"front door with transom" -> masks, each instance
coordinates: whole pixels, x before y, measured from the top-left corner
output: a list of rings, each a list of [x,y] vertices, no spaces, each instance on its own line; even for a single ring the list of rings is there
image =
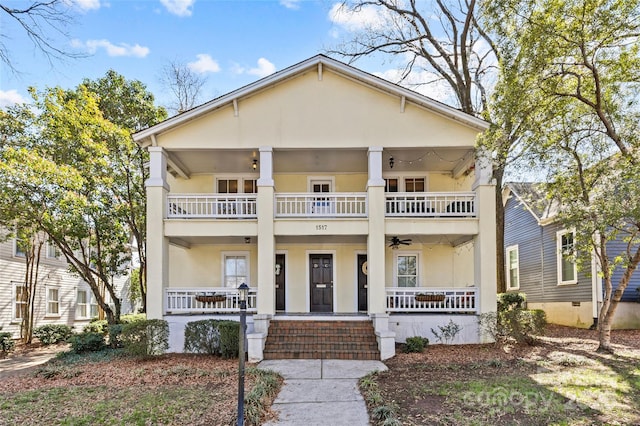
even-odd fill
[[[333,312],[333,256],[330,254],[312,254],[309,259],[310,277],[310,312]]]

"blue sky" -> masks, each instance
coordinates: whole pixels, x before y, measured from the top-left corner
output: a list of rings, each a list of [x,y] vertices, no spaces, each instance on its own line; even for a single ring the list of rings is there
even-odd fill
[[[163,68],[171,61],[187,64],[192,70],[207,77],[207,83],[203,90],[203,101],[216,97],[315,55],[336,44],[354,30],[377,18],[372,11],[364,11],[358,16],[346,17],[336,13],[338,0],[129,0],[68,0],[74,20],[66,29],[67,37],[49,31],[49,37],[53,43],[68,51],[88,55],[82,58],[50,61],[37,50],[24,32],[5,16],[1,16],[0,26],[13,65],[19,73],[12,72],[4,63],[0,64],[0,107],[29,99],[27,88],[32,85],[40,89],[55,86],[72,89],[85,78],[98,79],[112,68],[127,78],[141,80],[155,96],[159,104],[166,105],[172,101],[162,88],[159,77]],[[359,68],[381,75],[392,71],[384,69],[380,61],[368,60],[355,63]],[[27,3],[22,0],[5,0],[10,6],[19,7]]]

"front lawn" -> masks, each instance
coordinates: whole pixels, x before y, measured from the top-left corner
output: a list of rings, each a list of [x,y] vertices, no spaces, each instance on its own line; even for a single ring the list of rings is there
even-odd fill
[[[421,354],[399,354],[387,363],[390,371],[367,376],[360,383],[374,424],[399,425],[591,425],[595,424],[628,425],[640,425],[640,331],[614,331],[612,335],[618,352],[614,355],[596,353],[597,343],[595,332],[550,325],[546,337],[542,337],[537,345],[503,349],[494,345],[430,346]]]
[[[126,357],[118,351],[108,350],[83,356],[64,354],[51,362],[28,373],[4,378],[0,381],[0,425],[229,425],[236,424],[238,377],[238,359],[227,360],[212,356],[198,355],[168,354],[145,360]],[[281,384],[281,379],[273,373],[267,373],[247,367],[245,394],[247,403],[246,418],[253,421],[247,424],[260,424],[269,415],[268,409]]]

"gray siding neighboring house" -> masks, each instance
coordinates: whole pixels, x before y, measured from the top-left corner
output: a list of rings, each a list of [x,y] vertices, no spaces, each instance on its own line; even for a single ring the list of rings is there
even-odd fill
[[[528,308],[545,310],[550,323],[581,327],[590,327],[597,316],[597,302],[601,300],[602,282],[591,270],[576,270],[574,279],[564,280],[559,272],[562,257],[560,254],[563,232],[571,233],[554,220],[559,207],[545,198],[539,183],[509,183],[504,187],[505,213],[505,250],[507,274],[515,274],[517,278],[509,280],[509,284],[516,280],[518,285],[507,290],[526,293]],[[636,289],[640,287],[640,272],[636,272],[629,286],[626,290],[614,320],[614,328],[640,328],[640,306]],[[620,253],[624,243],[620,241],[611,241],[608,249]],[[623,271],[619,269],[614,272],[614,287]],[[515,253],[510,260],[510,252],[517,250],[517,267],[514,263]],[[594,302],[594,295],[598,300]]]

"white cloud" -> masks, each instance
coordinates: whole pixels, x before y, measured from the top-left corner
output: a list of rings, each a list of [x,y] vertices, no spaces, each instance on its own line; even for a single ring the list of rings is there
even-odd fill
[[[75,4],[80,10],[84,11],[95,10],[100,9],[101,5],[101,4],[100,0],[73,0],[73,4]]]
[[[108,56],[116,57],[123,56],[137,57],[141,58],[145,57],[150,53],[150,49],[136,44],[132,46],[126,43],[122,43],[116,45],[105,39],[100,40],[88,40],[84,43],[78,40],[72,40],[72,46],[78,48],[83,48],[92,54],[96,53],[98,49],[103,48],[106,52]]]
[[[160,0],[163,6],[171,13],[178,16],[183,17],[192,15],[192,7],[196,0]]]
[[[329,12],[329,20],[349,31],[359,31],[367,29],[380,29],[384,28],[386,21],[386,15],[381,9],[374,6],[364,6],[356,10],[350,9],[341,3],[335,3]]]
[[[218,63],[207,54],[196,54],[197,61],[191,62],[187,64],[188,68],[193,71],[200,74],[208,73],[209,72],[214,73],[220,71],[220,67]]]
[[[0,108],[8,107],[14,105],[14,104],[25,103],[26,99],[19,94],[15,89],[6,91],[0,90]]]
[[[280,0],[280,5],[281,5],[289,9],[299,9],[300,5],[299,4],[301,0]]]
[[[248,74],[255,75],[261,78],[274,73],[276,70],[276,66],[265,58],[259,58],[257,64],[259,65],[255,68],[252,68],[247,71]]]

